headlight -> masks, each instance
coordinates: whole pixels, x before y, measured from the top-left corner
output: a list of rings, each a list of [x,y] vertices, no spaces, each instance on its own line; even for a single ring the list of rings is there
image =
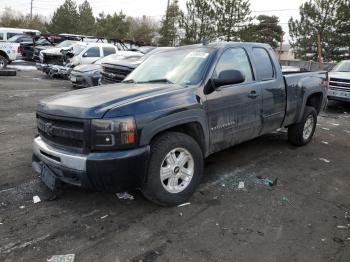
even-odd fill
[[[92,120],[92,133],[91,146],[93,150],[113,150],[130,148],[135,146],[136,140],[136,127],[135,123],[134,118],[130,117],[121,118],[104,120]]]

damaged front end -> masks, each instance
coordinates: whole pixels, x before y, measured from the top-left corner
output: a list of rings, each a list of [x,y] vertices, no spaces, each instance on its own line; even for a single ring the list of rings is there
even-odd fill
[[[68,50],[62,50],[61,49],[59,53],[51,53],[41,52],[40,55],[40,63],[36,64],[37,69],[42,71],[47,74],[51,77],[58,77],[69,78],[70,73],[72,69],[70,62],[70,59],[74,57],[74,54],[71,49]]]

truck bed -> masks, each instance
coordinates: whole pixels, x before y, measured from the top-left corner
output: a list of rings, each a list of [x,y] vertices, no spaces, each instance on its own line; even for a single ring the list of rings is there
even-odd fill
[[[324,71],[318,71],[316,72],[305,72],[283,73],[287,96],[286,107],[286,114],[284,122],[284,126],[288,126],[294,123],[298,122],[298,118],[300,117],[300,112],[304,112],[303,111],[302,105],[305,104],[304,101],[300,100],[300,97],[308,97],[304,94],[310,94],[318,90],[320,86],[324,85],[328,78],[328,72]]]

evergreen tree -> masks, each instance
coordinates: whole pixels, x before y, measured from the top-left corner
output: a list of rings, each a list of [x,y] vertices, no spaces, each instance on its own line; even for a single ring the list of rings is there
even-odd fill
[[[97,36],[102,37],[104,37],[110,39],[125,39],[128,35],[130,28],[130,23],[127,19],[126,15],[121,12],[119,14],[115,13],[112,15],[105,15],[104,13],[100,13],[98,18],[97,16],[96,20],[96,24]]]
[[[217,33],[220,38],[226,41],[239,40],[239,33],[244,25],[252,20],[250,16],[251,13],[249,0],[213,0],[213,2],[215,13],[215,20],[217,24]]]
[[[339,6],[343,0],[309,0],[300,7],[300,19],[295,19],[291,18],[289,22],[289,28],[291,39],[292,37],[291,45],[296,53],[297,57],[306,60],[310,59],[317,60],[317,35],[320,34],[321,38],[321,44],[323,56],[325,61],[331,61],[339,59],[339,49],[337,46],[337,39],[338,37],[335,28],[337,22],[336,11],[338,10]]]
[[[86,0],[79,6],[79,30],[78,28],[79,34],[92,35],[94,35],[96,33],[95,22],[95,18],[94,18],[92,9],[88,1]]]
[[[182,39],[182,44],[190,44],[197,43],[201,42],[205,40],[210,41],[216,39],[217,35],[215,24],[216,20],[215,13],[213,6],[212,0],[189,0],[186,4],[187,11],[186,14],[182,14],[180,21],[180,26],[184,32],[184,39]]]
[[[177,0],[175,0],[169,7],[164,18],[162,19],[161,23],[161,27],[159,31],[160,36],[159,43],[162,46],[174,46],[176,45],[179,38],[179,23],[181,15],[181,12]]]
[[[247,42],[257,42],[270,44],[275,50],[279,45],[282,33],[283,33],[282,27],[278,24],[279,22],[279,18],[275,16],[259,15],[257,19],[259,23],[257,24],[251,24],[241,30],[240,35],[240,40]]]
[[[340,4],[337,10],[337,21],[335,25],[337,38],[337,46],[339,49],[340,56],[345,56],[343,57],[347,59],[350,58],[350,0],[343,0]]]
[[[65,0],[65,2],[55,11],[52,19],[50,23],[48,28],[51,33],[70,33],[74,34],[78,33],[79,21],[79,15],[77,10],[77,6],[75,2],[71,0]]]
[[[128,20],[129,24],[130,24],[128,36],[127,37],[132,40],[139,42],[141,42],[147,45],[151,45],[156,35],[158,30],[156,22],[154,22],[151,18],[146,16],[142,16],[141,18],[137,18],[129,17]]]

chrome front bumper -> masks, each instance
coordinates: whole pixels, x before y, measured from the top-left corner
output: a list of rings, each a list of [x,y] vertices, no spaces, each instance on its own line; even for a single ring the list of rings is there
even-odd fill
[[[87,155],[78,154],[74,153],[68,152],[54,148],[44,142],[41,137],[34,138],[33,147],[33,152],[39,159],[45,163],[55,165],[53,166],[61,167],[67,169],[83,172],[87,171],[86,170]]]

